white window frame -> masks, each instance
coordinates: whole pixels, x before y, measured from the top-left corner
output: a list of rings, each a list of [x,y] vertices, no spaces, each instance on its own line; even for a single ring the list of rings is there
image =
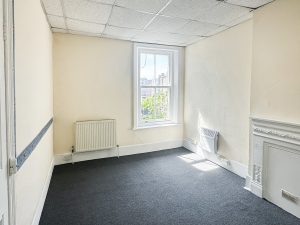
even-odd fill
[[[181,48],[179,47],[148,44],[135,43],[134,46],[134,80],[133,84],[134,92],[134,113],[133,118],[134,120],[133,129],[139,129],[168,126],[178,125],[179,103],[179,94],[180,84],[179,86],[180,78],[180,58]],[[141,118],[141,99],[140,90],[145,86],[140,86],[139,66],[141,53],[152,53],[158,54],[169,55],[170,63],[170,78],[171,82],[170,91],[170,108],[169,116],[170,120],[164,121],[158,121],[148,122],[144,123]],[[158,87],[155,85],[153,86],[148,86],[151,87]],[[166,86],[159,86],[163,88]]]

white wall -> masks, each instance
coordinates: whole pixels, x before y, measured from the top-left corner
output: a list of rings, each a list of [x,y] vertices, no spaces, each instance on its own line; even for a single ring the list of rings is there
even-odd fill
[[[177,126],[139,130],[132,130],[133,126],[133,43],[126,41],[81,36],[65,34],[54,34],[54,143],[55,154],[69,153],[74,142],[74,122],[81,120],[87,120],[109,118],[117,119],[117,134],[118,144],[121,146],[182,140],[182,126]]]
[[[204,127],[220,131],[219,150],[221,155],[244,164],[248,163],[249,148],[248,144],[249,124],[250,98],[251,63],[252,51],[252,21],[250,20],[214,36],[187,47],[186,51],[185,90],[185,105],[184,109],[185,137],[190,139],[199,140],[199,127]]]
[[[32,141],[53,115],[53,108],[52,104],[53,100],[52,71],[52,35],[41,6],[39,0],[17,0],[15,3],[15,16],[16,80],[16,140],[17,154],[20,154],[28,144]],[[27,225],[31,224],[40,198],[53,156],[53,136],[51,127],[36,148],[16,175],[16,215],[17,225]]]
[[[253,47],[253,62],[252,71],[251,94],[251,115],[257,117],[295,123],[300,123],[300,56],[300,0],[278,0],[254,12]]]

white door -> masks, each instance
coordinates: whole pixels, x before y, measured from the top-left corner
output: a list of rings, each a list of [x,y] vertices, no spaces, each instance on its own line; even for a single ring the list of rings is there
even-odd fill
[[[8,218],[8,162],[7,157],[6,140],[5,107],[5,94],[4,63],[4,50],[3,27],[3,0],[0,0],[0,225],[9,225]]]

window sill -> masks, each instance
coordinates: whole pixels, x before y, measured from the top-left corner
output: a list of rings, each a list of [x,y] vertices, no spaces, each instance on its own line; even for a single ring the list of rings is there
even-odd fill
[[[165,127],[176,126],[181,126],[184,124],[178,123],[166,123],[162,124],[151,124],[143,126],[135,127],[134,126],[133,130],[140,130],[144,129],[157,128]]]

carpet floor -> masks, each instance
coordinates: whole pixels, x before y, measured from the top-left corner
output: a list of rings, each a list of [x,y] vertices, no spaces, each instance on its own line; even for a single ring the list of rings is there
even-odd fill
[[[55,166],[51,182],[39,225],[300,225],[299,219],[265,200],[259,198],[243,189],[245,180],[234,174],[209,162],[199,158],[184,148],[178,148],[164,151],[114,158],[103,159],[63,165]]]

